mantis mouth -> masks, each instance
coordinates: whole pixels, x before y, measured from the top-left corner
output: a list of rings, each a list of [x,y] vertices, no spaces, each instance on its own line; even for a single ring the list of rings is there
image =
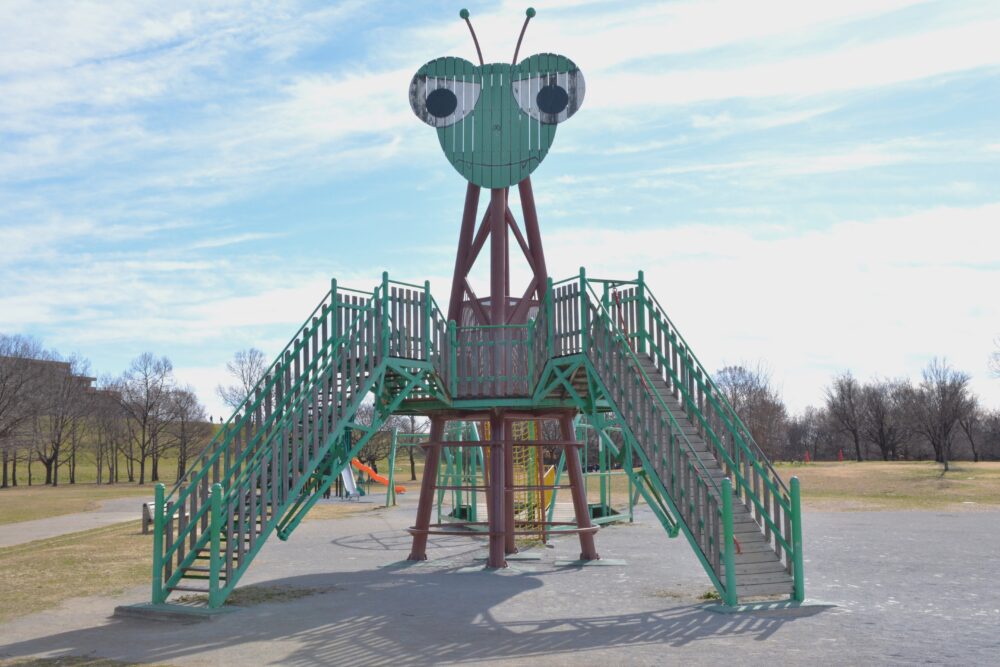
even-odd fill
[[[492,168],[497,167],[514,167],[527,168],[534,162],[535,167],[542,159],[536,156],[532,156],[523,160],[504,163],[485,163],[473,162],[461,159],[456,159],[454,163],[456,167],[469,167],[473,166],[488,167]]]

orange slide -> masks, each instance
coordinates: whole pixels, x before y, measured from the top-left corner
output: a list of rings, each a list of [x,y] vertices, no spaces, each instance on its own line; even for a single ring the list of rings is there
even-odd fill
[[[352,461],[352,465],[356,468],[368,474],[372,480],[388,487],[389,479],[377,473],[371,468],[362,463],[359,459],[355,458]],[[399,485],[395,486],[396,493],[401,494],[406,493],[406,487]]]

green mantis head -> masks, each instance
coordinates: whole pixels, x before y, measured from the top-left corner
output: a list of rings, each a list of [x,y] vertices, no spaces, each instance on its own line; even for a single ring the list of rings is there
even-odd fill
[[[418,70],[411,81],[409,91],[410,104],[417,117],[437,130],[440,144],[447,158],[459,173],[471,183],[487,188],[504,188],[516,184],[531,174],[544,158],[553,141],[557,124],[572,116],[582,104],[585,88],[583,75],[571,59],[553,54],[536,54],[513,64],[496,63],[476,65],[462,58],[444,57],[430,61]],[[461,16],[468,21],[468,12],[464,9]],[[534,15],[534,10],[528,10],[528,18]]]

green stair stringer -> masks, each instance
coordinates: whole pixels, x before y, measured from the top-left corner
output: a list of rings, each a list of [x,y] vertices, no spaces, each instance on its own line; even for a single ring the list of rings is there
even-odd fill
[[[724,596],[726,588],[696,540],[690,526],[684,521],[676,503],[668,492],[640,440],[622,417],[621,411],[611,398],[601,377],[588,358],[583,355],[571,355],[553,359],[541,375],[555,384],[539,385],[550,392],[557,385],[563,388],[578,409],[590,418],[601,409],[612,412],[621,423],[622,430],[636,445],[634,450],[640,461],[642,472],[638,473],[625,466],[626,470],[670,537],[683,533],[716,589]],[[567,373],[566,369],[586,371],[590,391],[589,398],[581,395],[568,380],[571,373]]]

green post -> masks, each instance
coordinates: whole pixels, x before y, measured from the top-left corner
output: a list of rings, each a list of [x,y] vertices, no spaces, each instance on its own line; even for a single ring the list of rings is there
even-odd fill
[[[555,330],[554,319],[554,286],[552,278],[550,276],[547,280],[545,299],[545,303],[547,326],[547,359],[552,359],[554,356],[554,334]]]
[[[633,456],[631,438],[625,438],[625,453],[626,459],[623,466],[627,466],[628,493],[629,503],[629,523],[634,522],[634,507],[636,502],[638,490],[634,488],[633,475]]]
[[[588,323],[589,313],[587,307],[588,302],[587,295],[587,288],[585,267],[581,267],[579,275],[580,287],[580,306],[581,346],[581,352],[585,352],[588,347],[588,339],[587,341],[588,330],[587,321]]]
[[[424,361],[432,361],[431,356],[431,343],[432,339],[430,330],[431,328],[431,302],[430,281],[424,281],[424,301],[423,324],[423,335]]]
[[[800,602],[804,601],[804,575],[802,545],[802,531],[800,497],[800,483],[797,476],[793,476],[790,481],[790,498],[792,507],[791,518],[792,533],[794,590],[793,596],[796,601]]]
[[[731,480],[727,477],[722,480],[722,488],[721,492],[723,505],[722,512],[724,550],[724,572],[725,580],[724,603],[729,606],[736,606],[738,600],[736,590],[735,551],[733,517],[732,497],[733,497]]]
[[[390,311],[389,290],[389,274],[385,270],[382,277],[382,308],[381,341],[382,357],[386,358],[390,356],[389,342],[390,338],[390,332],[389,315]]]
[[[395,470],[395,464],[399,438],[398,428],[393,428],[392,433],[391,447],[389,457],[388,486],[386,496],[386,507],[394,506],[396,503],[396,496],[394,480]]]
[[[223,527],[222,510],[222,485],[216,482],[211,489],[211,511],[210,520],[211,544],[209,582],[209,608],[216,608],[222,605],[223,599],[220,583],[221,559],[221,532]]]
[[[165,489],[164,484],[158,483],[155,487],[155,494],[153,526],[154,526],[153,545],[152,603],[161,605],[165,600],[163,593],[163,551],[164,515],[165,511],[164,502]]]
[[[528,320],[527,327],[527,349],[526,353],[527,357],[527,380],[526,384],[528,389],[529,394],[533,395],[534,391],[532,384],[534,377],[534,318]]]
[[[449,361],[450,377],[449,390],[453,399],[457,394],[457,385],[458,381],[457,374],[457,335],[456,324],[454,320],[449,320],[447,325],[449,341],[450,357]]]
[[[341,321],[339,307],[338,285],[337,281],[334,277],[331,281],[331,301],[330,305],[331,309],[332,325],[332,337],[334,341],[339,341],[342,334],[340,329]]]
[[[641,353],[646,353],[646,335],[647,331],[646,314],[646,290],[644,276],[644,272],[640,270],[638,273],[637,297],[638,301],[637,305],[638,333],[639,338],[637,350]]]
[[[481,448],[473,447],[470,457],[470,478],[473,485],[477,484],[478,477],[477,462],[477,454],[481,456],[482,452]],[[478,493],[470,493],[470,503],[471,507],[470,520],[474,522],[478,520]],[[475,442],[479,442],[479,433],[475,425],[471,425],[469,435],[469,440]]]

